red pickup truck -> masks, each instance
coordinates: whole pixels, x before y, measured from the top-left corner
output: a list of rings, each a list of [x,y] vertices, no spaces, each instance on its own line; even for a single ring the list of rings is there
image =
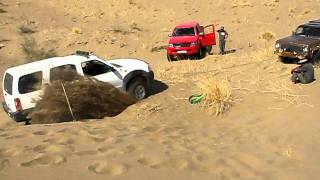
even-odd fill
[[[187,23],[182,23],[176,26],[173,31],[172,35],[169,35],[170,38],[168,47],[167,48],[167,55],[168,61],[173,61],[185,57],[196,57],[198,60],[204,57],[208,49],[215,45],[216,45],[216,39],[215,34],[214,25],[200,26],[198,22],[185,22]]]

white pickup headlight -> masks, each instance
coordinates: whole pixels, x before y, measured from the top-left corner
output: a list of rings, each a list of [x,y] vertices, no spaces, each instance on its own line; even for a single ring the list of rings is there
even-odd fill
[[[275,46],[276,49],[280,48],[280,44],[278,43],[276,43]]]

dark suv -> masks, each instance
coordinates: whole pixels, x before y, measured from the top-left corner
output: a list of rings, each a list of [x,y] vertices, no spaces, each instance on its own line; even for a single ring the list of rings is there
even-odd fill
[[[309,59],[313,63],[320,63],[320,18],[319,20],[311,21],[298,27],[295,32],[292,33],[292,36],[287,37],[276,41],[275,49],[276,48],[275,52],[279,57],[280,61],[285,62],[296,61],[302,59]]]

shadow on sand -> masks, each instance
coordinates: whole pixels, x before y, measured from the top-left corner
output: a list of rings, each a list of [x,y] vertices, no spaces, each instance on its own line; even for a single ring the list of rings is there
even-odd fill
[[[156,80],[154,80],[154,81],[151,85],[150,89],[149,90],[149,96],[152,96],[160,93],[168,89],[168,85],[167,85],[164,83],[160,81]]]

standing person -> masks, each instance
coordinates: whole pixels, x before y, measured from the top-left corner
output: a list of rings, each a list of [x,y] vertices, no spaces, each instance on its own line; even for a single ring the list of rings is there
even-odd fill
[[[226,32],[223,26],[217,31],[219,35],[219,40],[220,54],[223,54],[221,55],[225,54],[225,48],[226,40],[228,37],[228,35],[227,30]]]
[[[314,69],[312,63],[308,62],[308,61],[306,58],[305,60],[301,60],[297,63],[301,64],[301,65],[295,68],[291,71],[292,76],[291,78],[292,82],[296,84],[297,83],[307,84],[313,82],[315,80],[314,77]]]

